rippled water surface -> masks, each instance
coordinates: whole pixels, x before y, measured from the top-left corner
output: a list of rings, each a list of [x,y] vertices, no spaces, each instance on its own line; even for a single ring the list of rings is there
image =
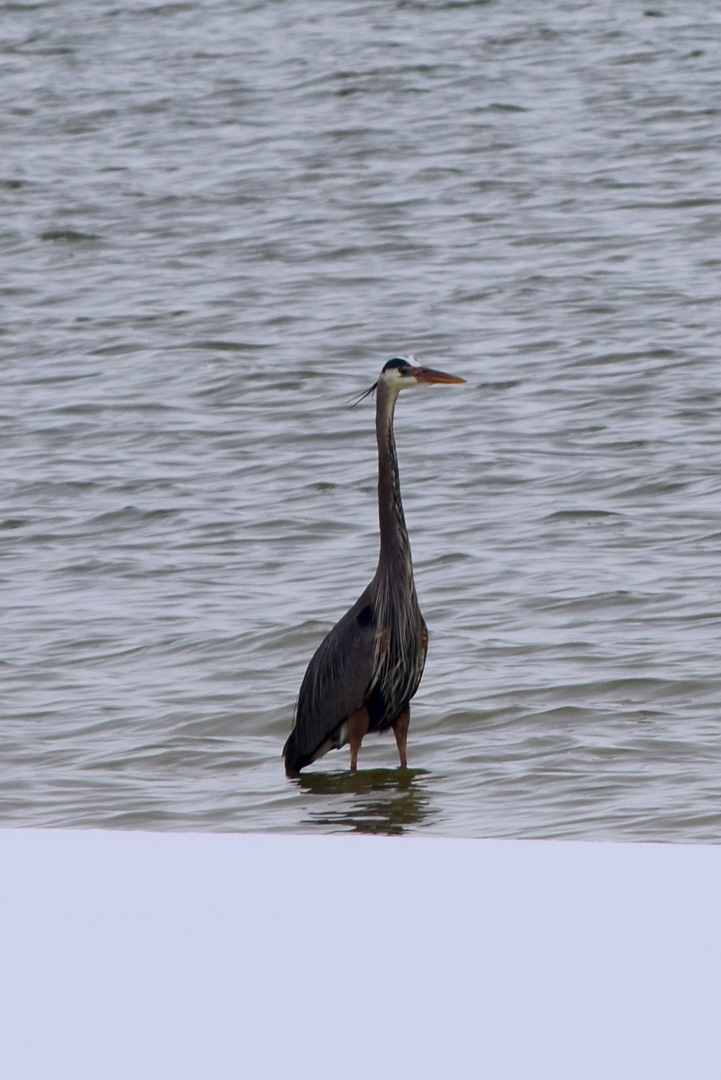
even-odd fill
[[[206,829],[428,831],[458,835],[713,840],[721,839],[721,368],[719,362],[721,12],[699,0],[628,3],[290,0],[68,1],[0,4],[2,395],[0,807],[4,824]],[[280,757],[301,676],[316,644],[372,577],[377,553],[373,404],[344,408],[390,356],[407,351],[468,378],[466,387],[436,387],[400,398],[396,433],[420,599],[431,634],[430,658],[412,714],[409,772],[399,772],[392,737],[366,739],[357,776],[347,774],[347,750],[329,755],[297,783],[285,780]]]

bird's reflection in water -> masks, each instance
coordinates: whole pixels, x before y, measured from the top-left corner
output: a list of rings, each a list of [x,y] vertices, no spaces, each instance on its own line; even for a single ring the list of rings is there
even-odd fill
[[[303,773],[297,782],[302,792],[323,801],[323,805],[312,807],[305,823],[327,828],[350,829],[354,832],[399,835],[408,828],[423,823],[431,814],[430,798],[425,788],[425,781],[429,774],[425,769],[394,769],[378,768],[355,772],[327,773]]]

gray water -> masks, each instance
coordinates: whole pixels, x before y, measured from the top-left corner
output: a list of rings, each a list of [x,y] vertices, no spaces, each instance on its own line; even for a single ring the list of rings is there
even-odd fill
[[[434,0],[304,0],[145,2],[71,0],[0,5],[2,405],[0,810],[3,824],[223,830],[356,830],[488,836],[721,840],[721,371],[719,363],[721,11],[699,0],[596,3]],[[429,388],[399,399],[396,433],[418,592],[431,635],[428,665],[412,711],[409,772],[400,772],[392,737],[366,739],[357,776],[349,777],[347,750],[331,754],[296,782],[285,780],[280,754],[305,666],[322,636],[368,583],[377,559],[373,403],[345,408],[391,355],[408,352],[467,378],[467,386]]]

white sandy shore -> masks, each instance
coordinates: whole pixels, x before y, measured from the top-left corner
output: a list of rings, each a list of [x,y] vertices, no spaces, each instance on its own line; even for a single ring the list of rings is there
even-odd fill
[[[245,1078],[472,1078],[540,1080],[719,1080],[721,1069],[721,847],[276,835],[206,835],[0,830],[2,961],[0,1024],[2,1075],[10,1080],[217,1080]]]

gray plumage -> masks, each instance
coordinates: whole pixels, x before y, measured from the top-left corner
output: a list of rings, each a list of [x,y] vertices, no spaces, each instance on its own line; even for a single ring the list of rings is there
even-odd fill
[[[302,683],[295,712],[294,726],[283,750],[287,773],[294,775],[331,749],[343,746],[349,739],[349,723],[354,724],[360,714],[364,719],[358,745],[365,731],[383,731],[395,725],[407,711],[423,674],[427,648],[427,632],[415,591],[410,545],[403,510],[393,428],[394,405],[401,389],[423,382],[464,382],[459,378],[418,366],[413,359],[397,358],[385,366],[377,383],[376,421],[379,467],[378,492],[380,536],[380,551],[376,575],[356,602],[327,635],[312,658]],[[405,731],[398,749],[405,764]]]

